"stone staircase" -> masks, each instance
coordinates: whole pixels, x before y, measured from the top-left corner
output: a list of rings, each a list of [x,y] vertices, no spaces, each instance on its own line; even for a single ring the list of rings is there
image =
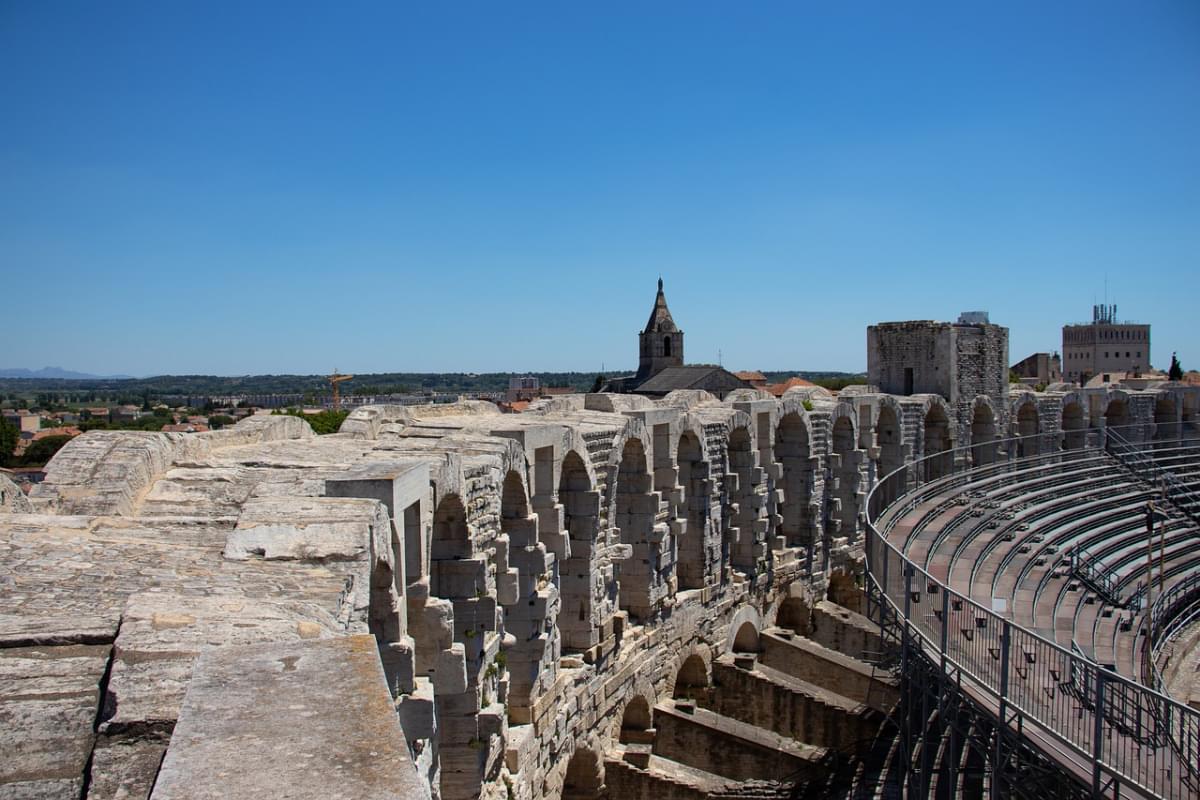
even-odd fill
[[[886,718],[899,697],[895,676],[877,671],[861,659],[865,646],[873,645],[871,623],[850,610],[823,601],[814,615],[822,642],[786,628],[768,628],[761,633],[758,652],[729,652],[714,660],[710,686],[692,687],[654,705],[652,728],[628,734],[605,755],[605,797],[635,800],[775,800],[809,798],[881,798],[897,796],[879,788],[888,784],[894,763],[895,731]],[[846,646],[850,653],[834,649],[831,644]],[[815,631],[810,620],[804,631]]]

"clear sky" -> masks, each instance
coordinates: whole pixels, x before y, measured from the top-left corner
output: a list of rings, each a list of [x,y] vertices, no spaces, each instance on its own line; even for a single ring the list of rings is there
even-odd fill
[[[1200,367],[1200,2],[1146,0],[1059,2],[522,3],[0,2],[0,277],[3,283],[1,367],[59,366],[97,373],[215,373],[580,370],[635,366],[637,332],[648,316],[660,273],[692,363],[723,361],[730,368],[863,370],[867,324],[896,319],[954,319],[961,310],[984,309],[1010,329],[1010,357],[1059,347],[1062,323],[1085,320],[1106,292],[1122,317],[1153,324],[1153,364],[1165,367],[1174,348],[1186,367]]]

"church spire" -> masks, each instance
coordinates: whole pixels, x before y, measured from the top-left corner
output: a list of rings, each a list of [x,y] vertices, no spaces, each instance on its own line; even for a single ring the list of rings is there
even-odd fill
[[[668,308],[663,287],[663,281],[661,276],[658,280],[658,289],[654,305],[644,333],[656,332],[660,333],[669,332],[674,332],[678,330]]]
[[[637,374],[638,380],[644,380],[665,368],[683,365],[683,332],[676,326],[666,301],[662,276],[659,276],[656,298],[646,327],[639,335],[639,369]]]

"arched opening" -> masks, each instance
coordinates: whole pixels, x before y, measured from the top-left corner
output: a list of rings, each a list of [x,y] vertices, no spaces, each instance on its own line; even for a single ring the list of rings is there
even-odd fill
[[[660,495],[652,491],[652,476],[648,471],[647,455],[641,440],[630,438],[625,441],[617,471],[615,526],[620,530],[621,542],[632,547],[632,556],[620,566],[619,595],[620,607],[628,611],[631,617],[639,621],[647,621],[654,615],[665,593],[666,579],[664,572],[670,571],[670,562],[664,563],[664,545],[670,553],[672,545],[669,537],[655,538],[653,533]]]
[[[652,709],[646,698],[637,694],[626,706],[622,716],[619,742],[624,743],[646,744],[652,742],[653,735],[652,724]]]
[[[733,651],[736,653],[758,653],[760,649],[759,642],[759,633],[753,622],[746,621],[741,624],[736,633],[733,644]]]
[[[1104,416],[1106,429],[1118,428],[1117,433],[1124,438],[1129,439],[1133,438],[1129,429],[1128,431],[1129,419],[1126,401],[1118,398],[1110,401],[1106,409]]]
[[[840,606],[861,614],[866,613],[865,604],[866,595],[859,583],[859,575],[850,573],[843,569],[833,571],[830,575],[827,593],[827,599]]]
[[[673,354],[672,350],[673,346],[672,340],[670,336],[665,336],[663,340],[663,355],[666,357],[671,357]]]
[[[810,605],[802,598],[796,597],[788,597],[782,601],[776,615],[776,627],[788,629],[799,635],[806,636],[812,632],[812,614]]]
[[[978,403],[974,406],[971,427],[971,453],[973,466],[981,466],[995,462],[996,457],[996,421],[991,407],[985,403]]]
[[[950,451],[952,444],[948,419],[941,405],[935,403],[929,407],[924,420],[924,467],[926,480],[933,480],[943,477],[951,472],[953,455]]]
[[[698,654],[694,653],[685,660],[678,671],[673,690],[673,697],[679,699],[687,699],[701,701],[706,700],[709,686],[709,679],[708,668],[703,658]]]
[[[900,420],[890,405],[880,405],[880,418],[875,423],[875,443],[880,451],[877,479],[881,481],[890,474],[904,466],[904,439],[900,431]],[[896,490],[895,482],[905,482],[905,478],[898,475],[881,487],[880,491],[886,493],[884,500],[889,501]]]
[[[1193,392],[1183,395],[1180,426],[1181,436],[1187,440],[1193,440],[1200,436],[1200,396]]]
[[[680,589],[699,589],[705,587],[706,575],[710,573],[710,549],[707,545],[708,529],[707,520],[709,489],[708,466],[704,461],[699,440],[691,431],[685,431],[680,437],[677,450],[678,483],[682,490],[681,506],[676,509],[676,517],[681,521],[677,575]]]
[[[1180,434],[1179,427],[1179,418],[1176,403],[1170,396],[1160,396],[1155,402],[1155,432],[1154,439],[1158,442],[1170,442],[1179,438]]]
[[[601,584],[596,555],[596,543],[599,531],[600,497],[593,489],[584,461],[573,449],[567,452],[563,460],[558,488],[558,502],[562,505],[564,526],[570,540],[570,557],[560,564],[559,572],[561,605],[558,622],[564,652],[583,652],[598,643],[602,613],[606,595]]]
[[[1039,415],[1035,402],[1025,402],[1019,408],[1017,418],[1017,434],[1020,438],[1018,452],[1021,457],[1038,455],[1040,451],[1038,435],[1039,431]]]
[[[1062,413],[1062,429],[1064,436],[1064,449],[1070,450],[1081,449],[1086,446],[1087,430],[1087,420],[1082,405],[1076,401],[1072,401],[1064,405]]]
[[[855,434],[853,424],[849,417],[841,416],[835,420],[832,433],[832,444],[836,462],[835,473],[837,480],[836,490],[833,494],[837,501],[835,510],[831,517],[837,524],[838,534],[853,541],[856,534],[857,509],[857,494],[860,477],[855,445]]]
[[[436,596],[451,599],[462,597],[475,597],[478,592],[486,592],[486,585],[474,569],[465,569],[458,563],[471,558],[472,552],[469,531],[466,521],[466,511],[458,494],[449,494],[442,498],[435,511],[431,545],[431,592]]]
[[[745,428],[736,428],[730,432],[727,451],[728,470],[736,476],[736,486],[731,495],[734,510],[729,535],[735,540],[732,547],[731,560],[734,567],[749,574],[755,575],[765,571],[767,567],[766,522],[762,515],[765,499],[757,490],[762,478],[758,463],[758,454],[754,448],[749,430]]]
[[[375,636],[380,646],[399,641],[401,621],[399,605],[400,599],[395,590],[395,574],[392,566],[385,561],[377,558],[371,573],[369,603],[368,624],[369,632]]]
[[[585,747],[578,747],[568,763],[561,796],[562,800],[599,800],[604,794],[604,778],[602,760],[594,751]]]
[[[778,426],[776,434],[775,455],[782,468],[781,487],[783,491],[782,518],[781,532],[790,547],[812,547],[817,538],[816,521],[811,505],[812,468],[808,432],[799,413],[792,412],[784,416]]]

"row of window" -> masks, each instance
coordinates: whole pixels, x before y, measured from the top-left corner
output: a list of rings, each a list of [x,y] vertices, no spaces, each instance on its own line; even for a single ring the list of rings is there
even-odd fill
[[[1094,329],[1089,327],[1082,330],[1064,331],[1064,341],[1071,342],[1081,342],[1086,343],[1098,340],[1103,341],[1121,340],[1126,341],[1141,341],[1148,340],[1149,330],[1135,329],[1131,330],[1123,329],[1112,329],[1106,328]]]
[[[1068,360],[1088,358],[1090,354],[1084,353],[1069,353],[1067,355]],[[1115,351],[1111,353],[1113,358],[1118,358],[1122,356],[1119,351]],[[1102,354],[1104,358],[1110,358],[1110,353],[1106,351]],[[1142,351],[1136,351],[1136,357],[1140,359],[1142,356]],[[1130,351],[1125,351],[1125,357],[1128,358],[1132,357]]]

